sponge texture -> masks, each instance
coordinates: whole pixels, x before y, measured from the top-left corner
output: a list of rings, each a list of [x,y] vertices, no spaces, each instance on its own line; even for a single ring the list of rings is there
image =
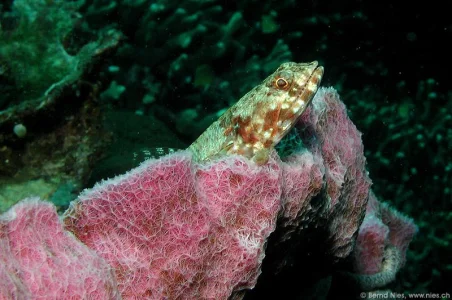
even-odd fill
[[[352,257],[354,262],[354,271],[353,280],[364,290],[373,290],[383,287],[395,279],[396,274],[405,263],[406,257],[406,251],[409,244],[418,230],[417,227],[411,219],[394,210],[385,203],[380,203],[371,191],[364,221],[359,230],[358,236]]]
[[[113,273],[106,262],[91,250],[77,240],[69,233],[64,230],[53,205],[34,198],[30,198],[22,201],[0,217],[0,299],[120,299],[120,295],[117,290],[117,284]]]
[[[274,158],[266,165],[260,168],[246,161],[241,157],[229,157],[207,166],[194,166],[189,152],[183,152],[158,160],[148,161],[128,174],[103,183],[81,195],[78,202],[74,203],[65,216],[66,228],[74,233],[78,238],[108,261],[116,271],[121,293],[125,298],[184,299],[226,299],[234,291],[254,286],[259,274],[259,267],[264,256],[264,244],[270,233],[274,230],[280,205],[280,168]]]
[[[371,181],[365,168],[366,159],[360,133],[347,115],[347,111],[344,103],[340,101],[338,93],[332,88],[325,88],[318,91],[311,107],[311,113],[304,118],[310,117],[310,121],[305,125],[313,127],[313,135],[316,139],[310,144],[309,149],[315,154],[321,156],[325,172],[326,197],[329,201],[330,210],[328,215],[330,236],[332,244],[332,253],[338,259],[342,259],[348,256],[352,250],[358,229],[364,217]]]
[[[125,174],[97,184],[94,188],[83,192],[62,216],[64,231],[53,207],[36,200],[27,200],[17,205],[0,219],[0,258],[7,263],[5,268],[0,267],[0,292],[6,297],[44,295],[60,299],[69,295],[76,298],[113,299],[120,296],[124,299],[241,299],[244,290],[255,286],[261,270],[267,242],[272,243],[267,254],[272,257],[270,271],[272,276],[297,262],[302,243],[310,244],[308,250],[317,251],[312,266],[330,269],[330,263],[347,258],[354,248],[355,273],[351,277],[359,282],[362,289],[380,287],[392,281],[403,263],[407,247],[416,230],[413,223],[377,200],[370,192],[371,182],[366,172],[361,135],[347,116],[345,107],[334,89],[320,89],[297,125],[300,146],[282,160],[274,150],[265,166],[259,166],[241,156],[232,155],[201,164],[193,161],[191,151],[182,151],[157,159],[151,159]],[[278,223],[278,231],[270,238]]]

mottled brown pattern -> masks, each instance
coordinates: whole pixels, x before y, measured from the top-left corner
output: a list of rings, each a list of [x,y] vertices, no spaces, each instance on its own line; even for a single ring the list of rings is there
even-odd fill
[[[266,131],[270,129],[276,129],[277,127],[277,122],[278,122],[281,110],[281,103],[278,103],[276,109],[266,111],[265,115],[264,122],[263,130]]]
[[[284,63],[271,75],[260,84],[245,95],[205,131],[189,148],[193,153],[196,160],[203,161],[229,154],[239,154],[251,159],[260,165],[266,163],[271,149],[289,132],[312,99],[316,92],[323,75],[323,68],[315,61],[310,63],[296,63],[292,62]]]
[[[235,123],[237,127],[237,133],[242,139],[244,143],[255,144],[258,140],[258,139],[254,133],[253,128],[251,124],[251,119],[252,118],[248,117],[244,120],[240,119],[239,117],[237,122],[235,122]]]
[[[289,119],[293,119],[295,115],[290,109],[282,109],[280,115],[281,119],[287,120]]]

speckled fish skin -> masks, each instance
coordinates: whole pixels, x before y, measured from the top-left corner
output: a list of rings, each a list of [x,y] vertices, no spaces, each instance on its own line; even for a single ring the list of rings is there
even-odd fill
[[[261,165],[265,164],[268,160],[271,149],[290,131],[313,98],[320,84],[323,74],[323,67],[319,66],[317,60],[309,63],[298,63],[290,62],[284,63],[271,75],[245,95],[234,105],[229,109],[200,136],[189,148],[197,161],[204,161],[230,154],[242,155]]]

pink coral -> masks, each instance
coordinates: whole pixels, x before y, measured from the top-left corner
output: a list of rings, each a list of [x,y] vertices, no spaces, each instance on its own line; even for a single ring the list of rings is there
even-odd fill
[[[117,284],[109,266],[95,253],[77,240],[69,233],[64,231],[55,209],[52,205],[34,198],[21,201],[0,217],[0,299],[121,299],[117,289]]]

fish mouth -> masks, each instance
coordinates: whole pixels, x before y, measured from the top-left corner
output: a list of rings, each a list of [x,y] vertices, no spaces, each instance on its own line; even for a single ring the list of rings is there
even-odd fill
[[[306,108],[311,102],[315,95],[320,85],[322,78],[323,78],[324,70],[323,66],[319,66],[317,61],[314,61],[310,64],[312,64],[312,70],[310,75],[306,82],[305,86],[301,92],[298,96],[298,99],[304,100],[306,104]]]
[[[319,86],[322,78],[323,78],[324,70],[323,66],[316,66],[311,76],[311,78],[314,77],[318,78],[317,86]]]
[[[319,66],[318,63],[318,61],[314,61],[311,63],[315,66],[313,66],[313,70],[309,79],[308,78],[308,83],[310,82],[314,84],[318,87],[320,84],[322,77],[323,79],[324,70],[323,66]]]

